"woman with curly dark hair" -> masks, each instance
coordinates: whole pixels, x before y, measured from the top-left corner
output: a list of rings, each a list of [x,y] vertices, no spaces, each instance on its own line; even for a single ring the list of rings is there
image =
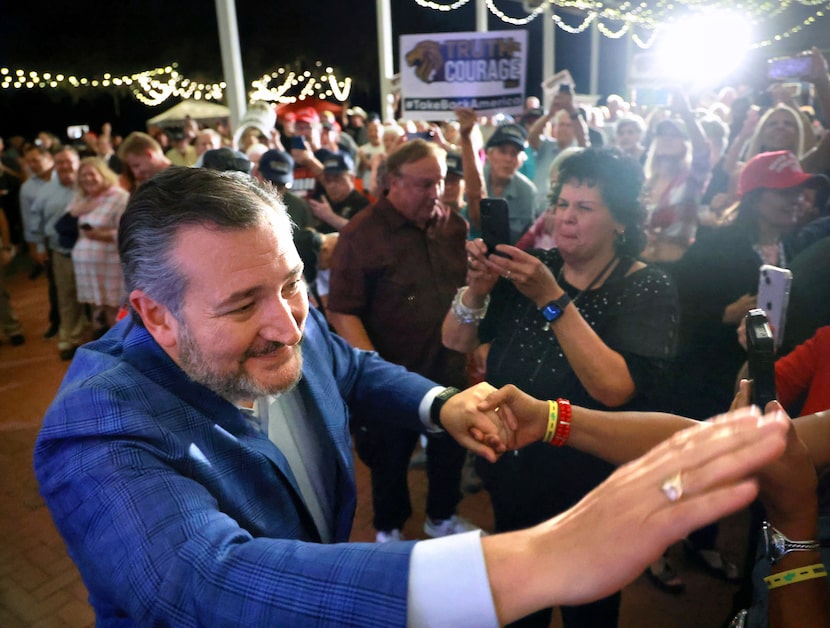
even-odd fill
[[[556,411],[564,418],[569,402],[596,408],[654,408],[662,373],[672,357],[677,319],[677,297],[672,283],[665,273],[636,259],[645,244],[645,212],[638,201],[644,177],[639,163],[612,150],[590,148],[563,161],[559,175],[560,190],[554,216],[555,249],[525,252],[515,247],[500,244],[490,257],[481,239],[468,242],[468,285],[460,289],[442,327],[445,346],[467,353],[486,343],[492,343],[487,359],[486,380],[497,387],[511,382],[532,395],[560,399]],[[497,531],[516,530],[539,523],[569,508],[608,475],[612,467],[590,455],[542,442],[504,456],[496,464],[479,465],[479,472],[492,499]],[[617,626],[619,594],[589,605],[562,609],[565,626]],[[549,625],[549,610],[520,621],[520,625]],[[568,437],[562,428],[546,440],[561,446]]]

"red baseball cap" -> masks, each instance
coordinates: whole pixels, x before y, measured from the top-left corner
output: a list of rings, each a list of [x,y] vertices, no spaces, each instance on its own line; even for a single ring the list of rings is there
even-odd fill
[[[320,124],[320,119],[319,115],[315,109],[311,107],[307,107],[299,110],[295,114],[295,118],[296,122],[305,122],[309,124]]]
[[[768,189],[784,189],[797,187],[810,183],[827,183],[827,178],[821,175],[814,175],[804,172],[794,154],[789,151],[776,151],[772,152],[760,153],[747,162],[740,174],[738,192],[741,196],[753,190],[761,188]]]

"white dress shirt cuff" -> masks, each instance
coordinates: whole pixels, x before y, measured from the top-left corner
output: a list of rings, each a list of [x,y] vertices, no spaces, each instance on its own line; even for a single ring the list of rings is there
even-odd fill
[[[413,627],[498,627],[498,621],[487,574],[481,543],[481,531],[472,531],[416,543],[410,560],[407,614],[407,625]]]

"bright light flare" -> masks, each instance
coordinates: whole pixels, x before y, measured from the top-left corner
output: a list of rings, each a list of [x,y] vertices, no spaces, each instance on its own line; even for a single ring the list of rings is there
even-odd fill
[[[673,22],[664,26],[661,30],[656,50],[661,75],[673,78],[684,85],[707,86],[717,84],[741,66],[751,43],[752,29],[747,17],[736,12],[717,10],[706,10],[679,17]]]

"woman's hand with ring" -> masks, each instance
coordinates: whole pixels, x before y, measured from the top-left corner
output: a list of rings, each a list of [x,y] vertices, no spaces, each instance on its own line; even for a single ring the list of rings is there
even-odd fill
[[[496,250],[509,257],[498,255],[492,255],[487,258],[486,263],[491,269],[499,275],[511,281],[521,293],[541,307],[561,295],[562,291],[548,267],[539,259],[515,247],[507,245],[499,245]]]

